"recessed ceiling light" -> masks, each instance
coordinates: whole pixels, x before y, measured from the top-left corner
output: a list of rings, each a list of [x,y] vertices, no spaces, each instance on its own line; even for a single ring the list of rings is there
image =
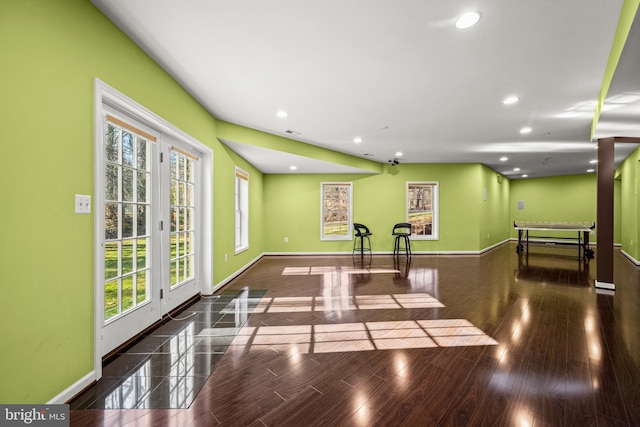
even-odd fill
[[[532,132],[532,128],[530,127],[524,127],[520,129],[520,133],[523,134],[527,134]]]
[[[519,169],[521,168],[517,168],[517,167],[512,170],[516,172],[521,170]]]
[[[508,160],[508,157],[504,156],[499,159],[501,162],[504,162]]]
[[[362,138],[360,137],[355,137],[353,140],[354,143],[360,143],[362,142]]]
[[[594,172],[596,170],[592,169],[588,169],[587,172],[590,173]]]
[[[595,164],[599,161],[595,159],[593,160],[592,160],[588,163],[593,164]]]
[[[522,176],[523,178],[527,178],[529,176],[527,174],[523,174]]]
[[[297,167],[294,165],[293,165],[288,168],[291,170],[297,170]]]
[[[395,156],[399,157],[403,156],[403,153],[399,151],[395,153]]]
[[[515,96],[509,96],[502,101],[504,105],[509,105],[517,103],[519,101],[519,97]]]
[[[278,111],[276,115],[281,118],[285,118],[289,116],[288,115],[286,111],[281,110],[279,111]]]
[[[458,18],[455,24],[458,29],[465,29],[470,27],[476,24],[480,19],[482,15],[478,12],[470,12],[462,15]]]

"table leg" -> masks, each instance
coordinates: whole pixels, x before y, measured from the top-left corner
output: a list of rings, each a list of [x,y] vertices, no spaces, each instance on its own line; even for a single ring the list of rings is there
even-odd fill
[[[523,246],[522,244],[523,230],[519,229],[518,232],[518,243],[516,248],[516,252],[519,254],[523,253],[522,252]]]

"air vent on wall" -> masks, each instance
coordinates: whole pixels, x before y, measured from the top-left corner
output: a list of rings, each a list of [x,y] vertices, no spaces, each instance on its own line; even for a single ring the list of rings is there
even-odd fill
[[[295,136],[300,135],[300,132],[298,132],[291,130],[286,130],[285,132],[287,133]]]

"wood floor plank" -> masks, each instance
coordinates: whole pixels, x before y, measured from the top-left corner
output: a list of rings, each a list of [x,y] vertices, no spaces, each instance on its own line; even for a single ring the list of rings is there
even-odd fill
[[[534,246],[527,256],[518,257],[513,242],[476,256],[413,256],[408,266],[387,256],[373,256],[363,267],[349,256],[266,256],[225,286],[224,291],[234,293],[247,286],[263,294],[266,309],[249,315],[246,325],[250,334],[230,345],[188,409],[90,410],[75,409],[107,392],[108,382],[78,397],[71,411],[71,426],[206,426],[210,425],[295,426],[389,426],[406,425],[481,426],[567,426],[640,425],[640,292],[640,270],[616,252],[616,293],[606,296],[594,292],[595,263],[578,262],[573,249],[546,245]],[[204,312],[226,306],[227,302],[202,300],[192,306],[197,311],[194,344],[199,359],[220,348],[215,340],[196,334],[214,334],[216,325],[234,329],[236,316]],[[159,333],[108,369],[114,382],[145,360],[145,352],[168,352],[164,343],[188,323],[163,325]],[[428,295],[440,305],[402,307],[395,300],[417,295]],[[170,390],[158,394],[167,402]]]

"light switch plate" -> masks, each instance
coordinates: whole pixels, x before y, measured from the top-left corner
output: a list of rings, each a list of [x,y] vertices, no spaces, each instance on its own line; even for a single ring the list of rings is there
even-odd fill
[[[75,194],[75,214],[91,214],[91,195],[85,195]]]

